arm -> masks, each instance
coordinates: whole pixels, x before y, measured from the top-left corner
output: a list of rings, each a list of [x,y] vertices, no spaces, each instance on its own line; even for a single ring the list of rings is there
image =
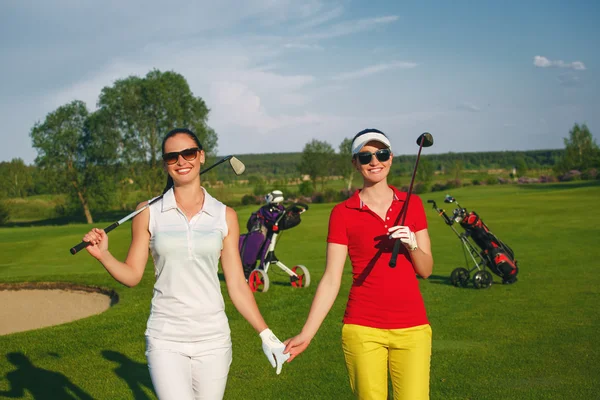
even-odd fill
[[[409,251],[409,253],[413,262],[413,267],[416,273],[423,278],[427,278],[431,275],[433,267],[433,258],[431,252],[431,241],[426,228],[415,233],[418,248],[413,251]]]
[[[263,318],[259,310],[252,292],[244,277],[243,270],[238,247],[239,241],[239,225],[236,212],[227,206],[226,213],[226,220],[228,227],[228,233],[223,242],[223,249],[221,253],[221,263],[225,278],[229,295],[235,307],[240,313],[253,327],[258,332],[262,342],[263,351],[274,369],[276,367],[276,374],[280,375],[283,364],[289,357],[287,354],[283,354],[284,346],[268,327]]]
[[[148,258],[148,252],[150,237],[150,233],[148,229],[149,219],[149,210],[146,209],[132,219],[132,241],[125,261],[121,262],[114,257],[108,249],[108,236],[102,229],[94,228],[83,237],[83,240],[92,243],[85,248],[89,253],[101,263],[114,279],[126,286],[131,287],[136,285],[141,281]],[[143,207],[147,202],[138,204],[137,210]]]
[[[236,212],[227,206],[226,216],[226,220],[228,227],[228,233],[223,242],[223,249],[221,253],[221,263],[226,282],[229,295],[235,307],[240,313],[253,327],[258,333],[268,328],[258,308],[253,294],[244,277],[243,270],[238,247],[239,237],[239,225]]]
[[[389,238],[398,239],[407,249],[412,261],[414,271],[421,277],[426,279],[431,275],[433,266],[433,260],[431,250],[431,243],[427,228],[426,216],[422,201],[419,196],[414,195],[410,198],[414,201],[410,202],[409,213],[415,216],[413,228],[415,230],[414,234],[409,226],[395,226],[388,229],[391,234]]]
[[[333,304],[339,292],[343,270],[347,255],[347,246],[333,243],[329,243],[327,247],[326,266],[324,275],[319,284],[308,315],[306,322],[300,334],[285,341],[286,345],[286,352],[292,353],[288,362],[292,361],[295,357],[306,349],[317,332]]]

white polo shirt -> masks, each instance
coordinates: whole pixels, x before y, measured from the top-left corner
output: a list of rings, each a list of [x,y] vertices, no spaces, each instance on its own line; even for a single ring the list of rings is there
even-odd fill
[[[220,338],[230,334],[229,326],[218,276],[218,265],[224,239],[228,232],[226,220],[226,206],[210,195],[203,189],[205,197],[202,209],[188,222],[187,217],[177,206],[173,190],[166,191],[161,200],[150,206],[149,230],[151,235],[150,242],[150,250],[154,261],[156,281],[152,299],[150,316],[147,324],[146,335],[160,339],[190,342]]]

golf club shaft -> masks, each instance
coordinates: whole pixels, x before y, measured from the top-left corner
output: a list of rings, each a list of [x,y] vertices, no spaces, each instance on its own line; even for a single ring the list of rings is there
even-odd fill
[[[413,188],[413,186],[422,149],[424,140],[420,140],[419,149],[414,167],[410,184],[405,203],[404,203],[403,207],[394,224],[395,226],[398,225],[398,221],[400,220],[400,225],[404,226],[407,213],[408,213],[408,207]],[[389,264],[389,266],[393,268],[396,266],[397,258],[398,254],[400,250],[400,245],[401,241],[397,239],[394,244],[392,255]]]
[[[206,172],[207,172],[217,166],[229,160],[234,156],[230,155],[229,155],[218,161],[212,165],[208,167],[203,170],[201,170],[200,175],[201,175]]]
[[[125,217],[118,221],[111,224],[104,229],[105,233],[108,233],[116,228],[123,223],[131,219],[162,198],[162,194],[152,200],[145,206],[131,213]],[[223,158],[200,172],[200,175],[225,162],[229,160],[234,156],[230,155]],[[70,249],[70,254],[74,255],[89,245],[89,242],[81,241],[80,243]]]

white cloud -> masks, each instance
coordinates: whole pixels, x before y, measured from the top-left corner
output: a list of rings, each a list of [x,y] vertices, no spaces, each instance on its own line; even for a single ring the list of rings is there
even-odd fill
[[[473,112],[477,112],[481,111],[481,108],[478,106],[472,103],[468,102],[462,102],[456,107],[459,109],[465,110]]]
[[[577,70],[585,70],[586,68],[583,62],[579,61],[575,61],[567,63],[562,60],[555,60],[553,61],[543,56],[535,56],[533,62],[536,67],[545,68],[552,68],[550,67],[563,68]]]
[[[341,81],[355,79],[364,77],[375,74],[394,69],[409,69],[417,67],[419,65],[413,62],[395,61],[390,63],[384,63],[370,66],[354,71],[342,73],[333,77],[332,79],[337,81]]]
[[[579,86],[581,81],[579,76],[570,71],[559,75],[557,78],[561,86],[570,87],[575,87]]]
[[[339,17],[343,14],[344,9],[340,6],[337,6],[327,11],[321,11],[317,13],[311,18],[307,20],[302,22],[296,26],[296,29],[301,30],[306,30],[313,29],[318,26],[326,23]]]
[[[318,45],[311,44],[293,43],[286,43],[283,47],[287,49],[304,50],[321,51],[325,49],[322,46]]]
[[[384,25],[392,23],[398,20],[400,18],[394,14],[389,16],[379,17],[345,21],[331,25],[316,33],[308,34],[303,37],[306,39],[329,39],[344,36],[374,29]]]

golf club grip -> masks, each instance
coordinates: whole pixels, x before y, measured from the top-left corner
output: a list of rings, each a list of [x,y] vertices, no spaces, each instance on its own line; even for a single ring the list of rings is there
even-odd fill
[[[105,233],[107,234],[111,231],[113,230],[120,225],[119,222],[114,222],[114,223],[110,225],[104,229]]]
[[[88,242],[83,241],[78,244],[70,249],[70,254],[74,255],[89,245],[89,242]],[[107,234],[114,229],[119,226],[119,222],[114,222],[114,223],[105,228],[104,230]]]
[[[70,253],[73,255],[75,255],[75,254],[89,245],[89,242],[88,242],[83,241],[78,244],[70,249]]]
[[[389,264],[389,266],[393,268],[396,266],[397,258],[398,254],[400,250],[400,241],[401,240],[397,239],[394,244],[394,246],[391,258]]]

